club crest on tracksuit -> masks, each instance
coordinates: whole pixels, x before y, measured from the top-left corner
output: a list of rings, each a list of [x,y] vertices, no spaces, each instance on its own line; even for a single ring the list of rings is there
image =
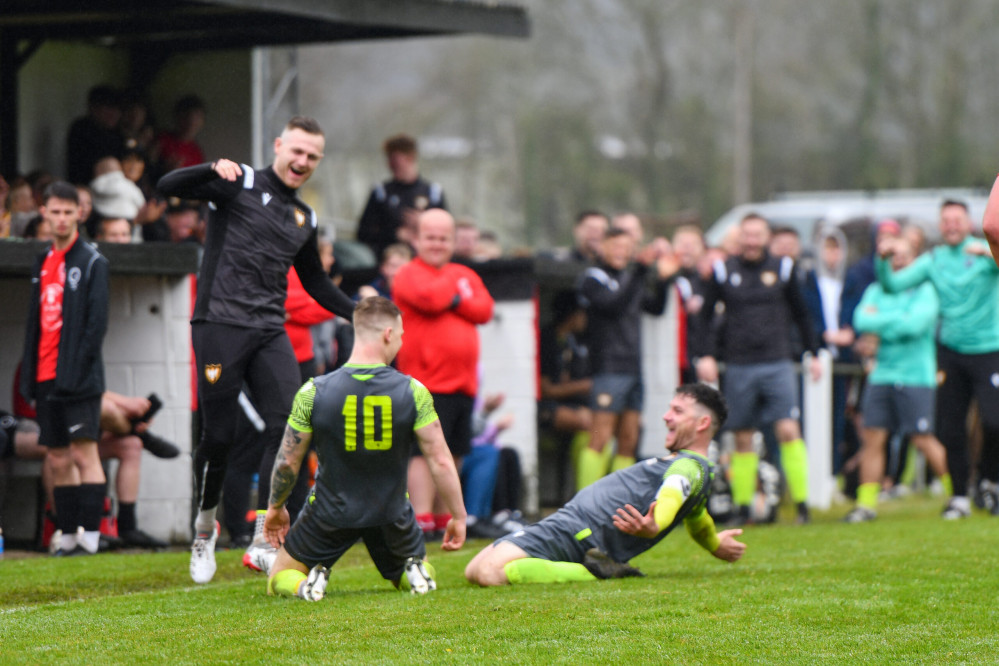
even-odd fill
[[[221,364],[206,364],[204,368],[204,374],[207,381],[211,384],[215,384],[221,376]]]

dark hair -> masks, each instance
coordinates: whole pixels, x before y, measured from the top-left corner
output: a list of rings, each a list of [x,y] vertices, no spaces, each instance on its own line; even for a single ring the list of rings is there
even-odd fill
[[[308,133],[325,137],[324,132],[317,120],[313,118],[305,116],[295,116],[290,119],[286,125],[285,130],[299,129]]]
[[[610,240],[622,236],[627,236],[631,239],[630,233],[624,229],[618,227],[614,227],[609,229],[605,235],[603,240]]]
[[[795,236],[796,238],[800,238],[800,234],[796,228],[789,226],[779,226],[773,228],[771,232],[773,236],[787,234]]]
[[[969,208],[966,202],[962,200],[954,199],[945,199],[942,203],[940,208],[943,209],[950,206],[957,206],[963,208],[966,214],[969,212]]]
[[[107,85],[99,85],[91,88],[88,92],[87,100],[88,106],[105,106],[120,107],[121,103],[121,93],[114,87]]]
[[[727,418],[728,410],[726,402],[722,394],[716,389],[705,383],[690,383],[679,386],[676,390],[676,394],[689,396],[711,412],[713,424],[716,432],[723,426]]]
[[[581,211],[576,215],[575,226],[580,225],[584,219],[591,217],[602,217],[609,225],[610,221],[606,214],[596,209],[589,209]]]
[[[38,233],[38,229],[44,220],[42,216],[36,214],[28,221],[22,233],[22,238],[29,239],[37,238]]]
[[[772,227],[769,221],[762,215],[754,211],[750,211],[742,217],[740,221],[740,225],[741,225],[749,220],[758,219],[762,221],[767,225],[768,229]]]
[[[175,115],[183,115],[195,111],[199,111],[206,112],[206,107],[204,101],[197,95],[191,94],[182,97],[174,104],[173,111]]]
[[[556,293],[552,301],[551,308],[553,325],[558,326],[570,318],[575,313],[583,309],[579,302],[575,291],[563,290]]]
[[[416,139],[409,135],[404,133],[400,133],[386,139],[383,143],[383,153],[387,156],[393,153],[399,153],[414,156],[418,154],[418,145]]]
[[[371,328],[376,327],[375,322],[380,319],[389,319],[394,320],[401,315],[401,310],[390,300],[380,296],[371,296],[363,299],[355,306],[353,320],[355,328]]]
[[[79,205],[79,197],[78,192],[75,186],[65,181],[55,181],[48,185],[43,192],[42,201],[43,205],[47,203],[50,199],[55,198],[67,201],[71,201]]]
[[[98,231],[97,236],[104,236],[106,229],[106,223],[113,222],[123,221],[127,223],[129,227],[129,232],[131,233],[133,226],[132,221],[120,216],[114,217],[101,217],[98,222]]]

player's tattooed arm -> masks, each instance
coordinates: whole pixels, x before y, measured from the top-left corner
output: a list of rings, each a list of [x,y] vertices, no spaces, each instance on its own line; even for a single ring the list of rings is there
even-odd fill
[[[284,505],[295,485],[300,468],[309,447],[312,436],[311,432],[299,431],[287,424],[282,442],[276,457],[272,473],[269,505],[278,508]]]

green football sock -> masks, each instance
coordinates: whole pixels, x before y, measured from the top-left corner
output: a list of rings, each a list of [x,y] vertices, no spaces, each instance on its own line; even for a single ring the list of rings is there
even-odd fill
[[[577,491],[590,485],[605,476],[607,467],[606,460],[602,452],[598,452],[588,447],[581,449],[577,463]]]
[[[951,477],[952,476],[948,473],[940,477],[940,480],[946,497],[953,496],[953,486]]]
[[[556,562],[535,558],[524,558],[508,562],[504,567],[504,571],[510,584],[551,583],[592,581],[599,580],[585,568],[582,564],[570,562]]]
[[[916,462],[918,451],[913,445],[908,448],[905,464],[902,472],[899,476],[899,485],[913,486],[916,478]]]
[[[758,454],[754,452],[734,452],[730,468],[731,474],[731,486],[733,503],[739,506],[751,506],[756,489],[759,458]]]
[[[612,472],[627,468],[635,464],[636,460],[633,456],[614,455],[612,462],[611,469]]]
[[[278,572],[269,578],[267,590],[269,594],[276,594],[284,596],[297,596],[299,587],[307,578],[307,574],[303,572],[293,569],[285,569]]]
[[[790,495],[793,502],[798,503],[806,501],[808,497],[808,475],[807,452],[804,442],[801,438],[787,442],[780,443],[781,459]]]
[[[588,447],[590,439],[590,433],[587,431],[578,431],[573,436],[571,443],[571,457],[573,461],[578,460],[579,455],[582,450]]]
[[[878,498],[880,490],[880,484],[875,482],[866,483],[860,484],[857,490],[857,506],[867,508],[872,510],[876,510]]]

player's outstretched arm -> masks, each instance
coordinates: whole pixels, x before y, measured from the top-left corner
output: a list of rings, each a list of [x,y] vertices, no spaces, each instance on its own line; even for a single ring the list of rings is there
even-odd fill
[[[452,516],[446,528],[442,546],[443,550],[457,550],[463,545],[466,535],[466,516],[459,478],[454,461],[447,446],[439,420],[433,422],[415,431],[418,438],[419,445],[427,463],[436,488],[443,499]]]
[[[284,436],[274,464],[271,480],[271,491],[264,526],[264,534],[270,544],[276,548],[280,547],[290,527],[290,517],[285,504],[295,485],[302,462],[308,450],[313,433],[298,431],[290,425],[286,425]]]

